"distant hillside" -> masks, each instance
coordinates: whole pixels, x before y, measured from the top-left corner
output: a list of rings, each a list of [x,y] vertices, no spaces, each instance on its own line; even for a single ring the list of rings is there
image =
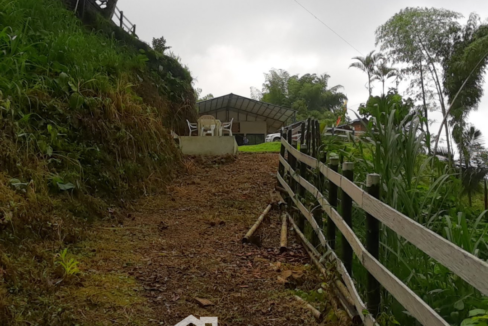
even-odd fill
[[[86,15],[83,23],[58,0],[0,0],[0,324],[11,325],[23,308],[21,302],[44,293],[32,273],[43,265],[47,274],[54,268],[51,255],[39,255],[38,242],[52,242],[52,248],[60,248],[81,239],[86,222],[109,215],[118,207],[127,205],[131,199],[161,188],[164,183],[174,175],[180,164],[180,157],[170,136],[169,129],[182,130],[186,118],[194,118],[194,95],[191,73],[175,59],[155,52],[148,46],[97,15]],[[39,311],[29,311],[27,324],[37,325],[46,308],[39,304]]]

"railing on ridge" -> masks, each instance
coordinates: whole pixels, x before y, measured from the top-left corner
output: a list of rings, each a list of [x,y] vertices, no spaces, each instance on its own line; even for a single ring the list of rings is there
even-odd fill
[[[113,23],[114,23],[122,29],[131,34],[135,36],[136,36],[136,25],[131,22],[118,7],[115,7],[113,15],[111,18]],[[90,4],[99,10],[103,11],[105,8],[106,4],[106,0],[88,0],[89,5]]]
[[[353,183],[354,163],[344,162],[342,168],[342,175],[338,173],[339,167],[339,158],[330,158],[327,165],[327,154],[319,152],[321,141],[318,121],[308,120],[301,128],[301,143],[299,152],[297,143],[292,136],[292,131],[282,131],[279,170],[277,174],[278,181],[288,194],[287,201],[289,207],[296,206],[289,217],[298,234],[305,230],[305,222],[309,223],[313,230],[311,241],[313,246],[322,246],[330,263],[334,263],[347,289],[359,316],[365,325],[376,325],[375,317],[380,313],[380,286],[390,293],[404,308],[424,326],[450,326],[443,318],[398,278],[379,262],[379,236],[380,222],[385,225],[429,256],[443,265],[478,290],[484,295],[488,295],[488,263],[471,254],[377,199],[379,195],[380,176],[376,174],[367,175],[366,192]],[[368,272],[367,297],[366,305],[356,289],[351,275],[353,252]],[[366,245],[363,244],[353,230],[352,223],[352,203],[366,212]],[[336,228],[341,232],[342,253],[340,261],[335,252]],[[307,192],[314,198],[316,208],[310,211],[304,205]],[[342,217],[337,210],[339,188],[342,192],[341,205]],[[329,188],[326,196],[320,191],[327,183]],[[319,176],[311,176],[310,169],[314,169]],[[323,224],[325,217],[327,221],[325,236]]]
[[[123,11],[120,11],[118,7],[116,7],[115,10],[113,20],[119,27],[130,33],[132,33],[132,35],[136,35],[136,25],[131,22],[128,18],[126,18]]]

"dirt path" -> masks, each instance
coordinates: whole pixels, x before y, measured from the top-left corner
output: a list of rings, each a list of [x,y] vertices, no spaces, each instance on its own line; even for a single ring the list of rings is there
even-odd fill
[[[123,282],[115,281],[108,291],[114,296],[136,297],[127,304],[120,303],[117,307],[106,303],[105,313],[101,314],[98,308],[82,313],[90,320],[108,319],[117,324],[139,324],[174,325],[189,315],[219,317],[219,325],[318,325],[312,315],[293,297],[297,293],[309,299],[316,307],[327,311],[326,299],[319,289],[322,281],[316,270],[308,265],[309,259],[293,235],[289,236],[290,250],[283,254],[279,253],[280,222],[277,210],[270,211],[270,220],[261,228],[254,244],[242,245],[240,240],[270,201],[270,197],[276,183],[275,175],[279,157],[274,154],[242,155],[234,162],[227,162],[223,159],[203,162],[187,161],[187,168],[190,173],[177,179],[167,190],[167,195],[149,198],[137,204],[135,211],[126,218],[110,221],[114,225],[100,227],[92,237],[97,239],[85,244],[87,248],[98,248],[86,262],[92,274],[113,275],[114,279],[128,276]],[[330,313],[323,325],[348,325],[347,321],[340,321],[336,310]],[[125,309],[126,317],[120,321],[119,309]],[[87,282],[86,287],[101,286],[91,282]],[[101,298],[95,298],[95,303],[100,305]]]

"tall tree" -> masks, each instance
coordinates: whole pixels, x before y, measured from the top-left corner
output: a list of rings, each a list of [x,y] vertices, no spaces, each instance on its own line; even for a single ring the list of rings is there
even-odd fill
[[[263,85],[262,98],[261,100],[268,103],[272,103],[278,105],[288,107],[290,104],[288,100],[288,81],[290,77],[289,73],[287,71],[280,69],[273,69],[268,72],[270,73],[265,73],[265,81]]]
[[[453,41],[451,47],[447,48],[444,54],[444,59],[442,65],[445,72],[443,81],[445,94],[450,104],[447,114],[451,120],[449,123],[458,129],[456,143],[463,142],[463,140],[458,138],[467,135],[459,130],[464,131],[466,118],[472,110],[476,110],[483,94],[483,79],[488,63],[488,24],[481,24],[479,15],[471,14],[465,26],[456,33],[453,33]],[[444,120],[449,119],[446,115]]]
[[[251,86],[251,94],[252,98],[266,102],[288,107],[298,111],[299,118],[304,118],[311,115],[319,119],[328,112],[334,112],[341,108],[344,102],[347,98],[341,91],[342,85],[329,86],[330,75],[324,74],[320,75],[314,74],[295,75],[291,76],[285,70],[273,70],[265,74],[265,80],[261,91]]]
[[[358,61],[353,63],[348,67],[353,67],[361,70],[367,73],[368,81],[368,88],[369,96],[373,95],[372,94],[372,87],[371,85],[373,78],[375,70],[377,64],[384,59],[383,55],[380,53],[375,53],[375,50],[374,50],[364,57],[358,56],[352,58]]]
[[[421,73],[421,84],[425,91],[425,73],[429,74],[434,86],[439,105],[445,117],[447,112],[444,95],[442,62],[447,49],[451,47],[453,34],[459,30],[460,26],[457,20],[463,16],[458,13],[442,9],[428,8],[408,8],[401,10],[376,30],[376,42],[381,44],[382,51],[386,51],[389,58],[409,66],[408,72],[415,74]],[[449,131],[446,127],[446,138],[449,157],[451,152],[449,137]],[[424,104],[424,113],[427,114],[426,104]]]

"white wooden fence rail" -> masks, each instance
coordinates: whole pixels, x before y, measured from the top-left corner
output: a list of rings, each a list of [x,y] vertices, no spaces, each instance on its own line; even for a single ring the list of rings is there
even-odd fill
[[[293,155],[297,160],[318,171],[330,181],[347,193],[357,205],[428,255],[449,269],[484,294],[488,296],[488,263],[471,254],[373,197],[361,189],[352,182],[338,173],[328,168],[325,164],[310,156],[300,152],[289,144],[286,140],[282,139],[282,143],[289,155]],[[368,252],[349,226],[315,186],[300,176],[293,170],[284,157],[280,156],[280,162],[286,172],[315,198],[328,216],[329,216],[348,242],[361,263],[378,281],[389,292],[420,322],[425,326],[450,325],[445,321],[427,304]],[[294,192],[278,172],[278,180],[302,214],[307,220],[317,234],[321,244],[328,248],[327,240],[311,213],[297,198]],[[364,306],[347,272],[338,265],[338,269],[356,304],[358,311]],[[372,319],[363,318],[363,322],[372,326]]]

